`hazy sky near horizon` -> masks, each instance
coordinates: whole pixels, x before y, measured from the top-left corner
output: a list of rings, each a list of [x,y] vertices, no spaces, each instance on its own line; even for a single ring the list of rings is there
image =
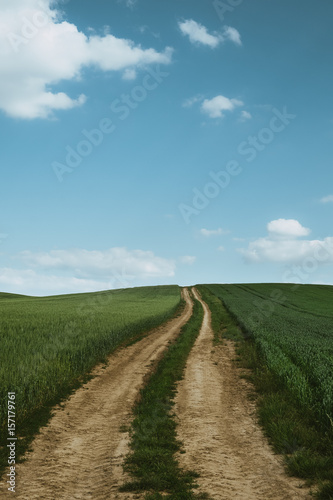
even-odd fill
[[[182,285],[217,282],[293,282],[333,284],[333,102],[332,98],[333,4],[328,0],[317,3],[309,0],[218,0],[170,0],[163,2],[148,0],[61,0],[0,0],[0,119],[1,141],[0,291],[37,295],[83,292],[123,287],[175,283]]]

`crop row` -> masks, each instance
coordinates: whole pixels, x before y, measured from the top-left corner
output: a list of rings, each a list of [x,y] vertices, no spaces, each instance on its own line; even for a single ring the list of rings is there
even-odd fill
[[[166,320],[174,313],[180,302],[180,288],[175,286],[151,287],[86,294],[40,298],[0,295],[0,340],[1,344],[0,361],[0,420],[2,431],[5,427],[6,409],[4,404],[8,392],[16,392],[17,422],[18,426],[30,415],[54,398],[85,374],[101,361],[121,343],[145,332]]]
[[[323,286],[301,286],[265,284],[263,285],[208,285],[209,290],[219,297],[232,315],[236,317],[245,334],[252,336],[257,348],[270,370],[276,374],[301,405],[311,409],[320,421],[328,425],[333,421],[333,312],[332,307],[333,287]]]

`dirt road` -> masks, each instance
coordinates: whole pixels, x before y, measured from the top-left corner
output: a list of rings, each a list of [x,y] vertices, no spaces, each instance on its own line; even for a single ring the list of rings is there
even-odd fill
[[[128,449],[128,433],[120,433],[120,426],[130,422],[132,408],[145,376],[151,369],[151,363],[159,358],[171,339],[177,336],[182,325],[191,317],[192,305],[187,289],[183,291],[186,302],[186,307],[182,315],[155,330],[142,340],[124,349],[120,349],[110,356],[108,368],[98,367],[94,373],[95,377],[72,395],[62,408],[57,408],[48,426],[42,429],[33,444],[33,451],[27,454],[27,461],[17,467],[18,478],[15,498],[22,500],[84,499],[85,500],[138,498],[137,496],[118,493],[118,488],[125,480],[121,464]]]
[[[184,378],[179,384],[175,409],[179,422],[178,435],[187,453],[178,455],[181,466],[198,472],[201,476],[198,481],[200,492],[207,492],[214,499],[232,500],[237,499],[252,500],[289,500],[310,498],[307,490],[299,488],[301,480],[287,478],[278,456],[273,454],[256,421],[254,403],[248,399],[249,383],[239,377],[239,370],[232,361],[235,357],[234,344],[225,340],[223,346],[213,347],[212,341],[213,335],[210,324],[210,312],[206,304],[202,302],[204,309],[204,321],[198,338],[190,354]],[[201,300],[196,291],[195,296]]]

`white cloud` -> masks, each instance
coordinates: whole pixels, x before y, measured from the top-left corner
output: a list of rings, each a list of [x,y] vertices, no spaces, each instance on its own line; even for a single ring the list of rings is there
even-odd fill
[[[196,259],[196,257],[194,256],[184,256],[180,258],[181,263],[188,265],[193,265],[195,263]]]
[[[208,237],[213,236],[224,235],[229,233],[229,231],[224,230],[221,228],[220,228],[213,230],[209,230],[204,228],[200,230],[200,234],[203,236]]]
[[[125,248],[113,248],[103,251],[90,251],[82,249],[62,250],[35,253],[28,251],[22,252],[13,258],[20,263],[20,269],[8,267],[0,269],[0,290],[15,293],[20,293],[32,295],[40,295],[83,292],[95,291],[116,288],[121,288],[146,284],[154,284],[158,278],[172,278],[175,274],[176,265],[175,261],[156,256],[153,252],[140,250],[129,250]],[[191,263],[189,256],[187,263]]]
[[[225,247],[221,246],[219,246],[218,249],[218,251],[222,251],[221,252],[225,251]]]
[[[333,195],[329,195],[327,196],[326,196],[322,198],[321,198],[320,202],[325,204],[328,203],[333,203]]]
[[[237,45],[242,45],[240,33],[234,28],[233,27],[225,26],[223,35],[224,39],[230,40],[231,41]]]
[[[108,32],[103,36],[87,35],[79,31],[75,25],[63,20],[59,9],[50,7],[54,4],[53,0],[17,0],[10,2],[0,0],[0,62],[2,75],[0,82],[0,109],[11,117],[27,119],[47,118],[57,109],[69,109],[84,104],[86,99],[84,95],[71,97],[62,92],[52,92],[52,85],[80,78],[83,68],[96,67],[103,71],[122,71],[143,67],[150,64],[170,64],[172,56],[172,49],[168,47],[162,52],[158,52],[151,48],[145,49],[130,40],[117,38]]]
[[[208,32],[207,28],[203,25],[197,22],[192,19],[190,19],[177,23],[183,35],[188,36],[191,43],[194,44],[199,44],[207,46],[211,48],[216,48],[222,43],[226,41],[230,41],[238,45],[242,44],[240,35],[238,31],[233,27],[225,26],[222,33],[214,32],[212,34]]]
[[[187,20],[178,23],[180,29],[183,35],[189,36],[191,43],[198,44],[206,45],[212,48],[216,48],[220,44],[222,40],[222,36],[218,34],[209,34],[207,28],[204,26],[191,19],[192,20]]]
[[[11,293],[19,293],[31,295],[47,295],[73,293],[90,292],[123,287],[122,282],[117,280],[112,281],[102,280],[85,279],[73,277],[50,275],[39,273],[34,270],[26,270],[7,268],[2,268],[0,271],[0,283],[1,289]]]
[[[131,68],[127,68],[124,72],[123,75],[123,79],[126,80],[135,80],[137,76],[137,73],[135,69]]]
[[[267,228],[268,232],[273,236],[289,238],[295,238],[303,236],[307,236],[310,232],[310,229],[303,227],[297,220],[293,219],[277,219],[279,220],[274,220],[268,223]]]
[[[109,278],[126,270],[126,275],[136,278],[161,277],[169,277],[174,276],[175,266],[174,262],[160,257],[155,256],[153,252],[140,250],[128,250],[125,248],[112,248],[105,251],[90,251],[82,249],[64,250],[55,250],[48,252],[34,253],[27,251],[20,253],[18,257],[28,265],[33,267],[42,268],[50,270],[54,269],[69,270],[79,277],[87,278],[99,276]]]
[[[249,120],[252,119],[252,115],[248,112],[244,110],[243,110],[241,114],[241,116],[240,121],[244,122]]]
[[[201,102],[204,98],[205,97],[200,94],[197,95],[191,98],[186,99],[183,103],[182,106],[186,108],[190,108],[191,107],[198,102]]]
[[[233,111],[236,107],[244,105],[242,101],[235,99],[230,99],[221,95],[219,95],[211,99],[205,99],[201,107],[202,112],[206,114],[211,118],[219,118],[223,116],[223,111]]]
[[[282,219],[271,221],[267,226],[268,232],[268,236],[256,240],[250,243],[246,249],[239,250],[248,262],[269,262],[292,263],[303,263],[310,259],[320,264],[333,262],[333,237],[327,237],[322,240],[314,240],[298,239],[308,235],[311,231],[307,228],[303,227],[297,220],[291,219],[290,220]]]

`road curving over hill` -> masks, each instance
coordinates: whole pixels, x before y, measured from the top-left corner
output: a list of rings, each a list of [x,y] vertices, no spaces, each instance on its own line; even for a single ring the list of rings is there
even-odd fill
[[[175,403],[178,426],[178,438],[183,442],[185,453],[178,454],[180,465],[185,469],[194,470],[200,474],[198,481],[199,487],[198,492],[207,492],[212,499],[227,500],[285,500],[310,499],[309,490],[302,487],[301,481],[287,476],[282,465],[280,458],[274,454],[257,422],[255,414],[255,403],[249,399],[249,383],[240,376],[240,370],[234,363],[235,353],[234,342],[225,340],[223,345],[213,346],[213,335],[209,308],[201,299],[198,293],[194,288],[194,295],[202,303],[204,310],[204,319],[200,333],[188,359],[183,380],[179,383]]]
[[[157,362],[168,345],[179,333],[181,328],[191,317],[193,305],[187,289],[183,289],[183,296],[186,302],[186,306],[182,314],[155,329],[140,341],[126,348],[121,348],[111,355],[106,368],[99,366],[93,372],[94,378],[79,389],[61,406],[55,408],[54,415],[47,426],[43,428],[32,444],[32,451],[26,454],[26,462],[17,466],[17,482],[15,498],[23,500],[83,499],[87,500],[124,499],[137,498],[137,495],[118,492],[118,487],[127,480],[122,468],[123,460],[128,451],[129,436],[127,432],[121,432],[120,427],[129,424],[132,417],[131,411],[139,392],[152,368],[152,363]]]

